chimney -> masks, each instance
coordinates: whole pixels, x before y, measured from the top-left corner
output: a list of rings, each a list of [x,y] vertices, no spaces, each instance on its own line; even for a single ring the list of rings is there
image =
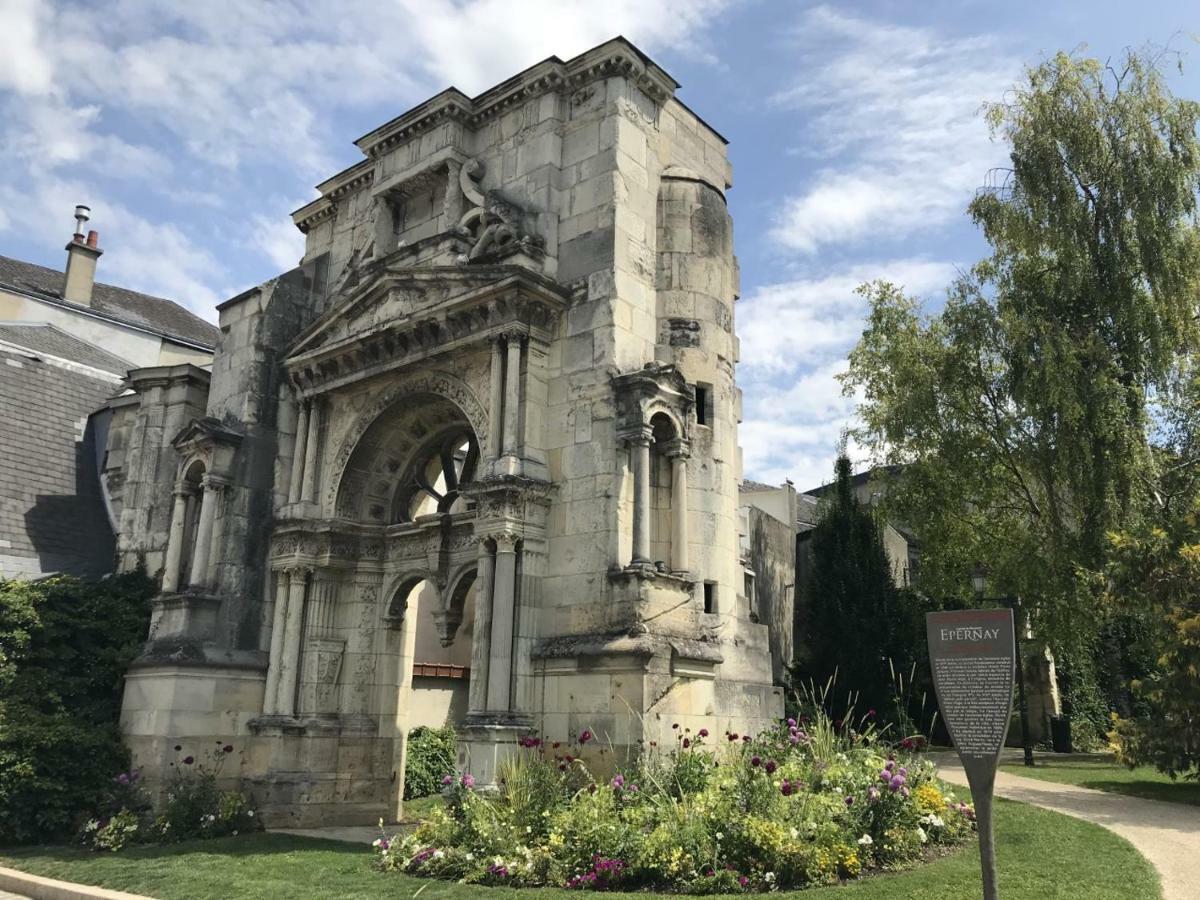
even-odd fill
[[[81,204],[75,207],[76,228],[71,241],[66,245],[67,259],[63,296],[66,300],[86,306],[90,305],[95,277],[96,263],[102,252],[98,246],[98,231],[89,231],[85,239],[83,227],[90,217],[90,208]]]

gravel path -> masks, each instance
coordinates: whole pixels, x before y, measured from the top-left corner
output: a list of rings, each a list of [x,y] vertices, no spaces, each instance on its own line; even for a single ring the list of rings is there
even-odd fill
[[[1200,896],[1200,807],[1131,797],[1074,786],[1026,778],[999,771],[996,778],[996,795],[1059,812],[1103,826],[1129,841],[1157,870],[1161,878],[1164,900],[1197,900]],[[967,785],[966,776],[955,756],[948,754],[931,754],[931,758],[939,765],[940,775],[946,781],[961,785]]]

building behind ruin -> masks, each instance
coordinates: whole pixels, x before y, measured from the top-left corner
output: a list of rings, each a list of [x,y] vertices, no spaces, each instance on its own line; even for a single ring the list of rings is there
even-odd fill
[[[211,372],[186,363],[137,370],[129,378],[137,399],[117,409],[111,433],[121,444],[118,552],[123,568],[142,563],[162,578],[148,644],[127,678],[122,726],[139,765],[153,778],[177,756],[229,741],[241,776],[273,823],[366,822],[398,814],[407,733],[414,725],[453,722],[460,731],[460,765],[487,784],[520,736],[536,731],[558,741],[588,729],[618,756],[684,728],[754,732],[782,714],[782,695],[772,674],[773,629],[791,630],[790,578],[773,567],[774,601],[752,611],[739,529],[735,302],[739,281],[725,194],[732,182],[725,140],[675,97],[677,82],[629,43],[618,38],[566,62],[552,57],[472,99],[451,88],[357,140],[364,159],[319,185],[320,196],[292,216],[307,240],[301,265],[220,305],[221,338]]]

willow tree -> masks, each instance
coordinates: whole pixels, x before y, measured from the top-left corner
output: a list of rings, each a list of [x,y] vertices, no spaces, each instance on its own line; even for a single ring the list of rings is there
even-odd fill
[[[1153,443],[1197,343],[1200,270],[1197,194],[1200,184],[1199,105],[1170,94],[1156,60],[1131,52],[1119,67],[1061,54],[1031,69],[1003,102],[984,107],[994,136],[1008,144],[1011,167],[993,175],[968,208],[992,251],[950,287],[944,309],[931,315],[894,285],[877,281],[859,289],[871,305],[867,327],[851,356],[844,388],[862,392],[860,439],[881,463],[904,465],[904,475],[888,492],[887,503],[921,540],[923,586],[932,592],[965,593],[969,569],[977,559],[989,564],[996,591],[1020,594],[1044,633],[1062,640],[1093,633],[1094,617],[1076,588],[1077,571],[1103,565],[1107,532],[1153,512],[1152,500],[1174,458],[1155,451]]]

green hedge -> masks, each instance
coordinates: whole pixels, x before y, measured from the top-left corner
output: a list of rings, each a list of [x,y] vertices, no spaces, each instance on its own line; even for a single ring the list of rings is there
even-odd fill
[[[404,799],[415,799],[441,792],[443,777],[455,773],[456,753],[456,736],[452,725],[436,729],[419,725],[409,733],[405,772]]]
[[[46,841],[66,835],[79,815],[97,807],[112,786],[113,776],[126,768],[129,760],[120,740],[118,726],[124,673],[145,640],[149,622],[149,603],[155,584],[139,572],[92,582],[62,575],[34,582],[0,580],[0,844]]]

